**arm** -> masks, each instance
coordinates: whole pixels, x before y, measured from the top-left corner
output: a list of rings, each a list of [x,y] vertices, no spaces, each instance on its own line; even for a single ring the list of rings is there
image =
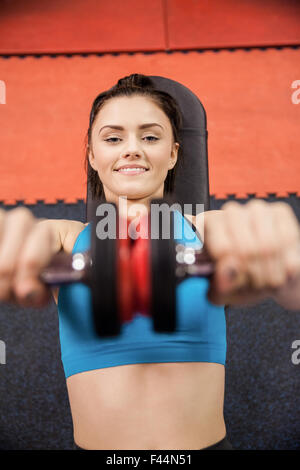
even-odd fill
[[[214,296],[220,303],[245,304],[261,301],[269,296],[286,309],[295,310],[300,310],[300,288],[299,223],[289,206],[283,203],[270,204],[257,200],[241,206],[236,203],[228,203],[222,206],[222,210],[202,213],[198,221],[193,216],[193,222],[203,239],[205,233],[208,237],[206,241],[215,259],[219,264],[213,285]],[[272,243],[272,250],[276,247],[277,252],[282,253],[284,261],[279,272],[277,265],[276,277],[270,278],[270,271],[265,269],[273,252],[265,249]],[[227,266],[236,268],[237,275],[235,280],[228,282],[222,273]],[[256,250],[257,266],[252,265],[253,255]],[[257,233],[253,228],[256,219],[256,230],[261,232],[257,239]],[[286,257],[290,249],[293,253],[292,258]],[[226,258],[226,251],[230,256],[228,264]],[[204,220],[206,223],[205,228],[209,230],[204,230]],[[273,229],[268,229],[273,224]],[[230,237],[234,234],[235,238]],[[224,255],[224,264],[222,259]]]
[[[39,219],[39,224],[46,224],[50,228],[54,235],[55,242],[53,248],[53,255],[57,253],[62,250],[68,253],[71,253],[76,239],[79,234],[88,224],[84,224],[78,221],[69,220],[65,219]],[[56,305],[58,302],[58,297],[59,287],[55,287],[51,289]]]

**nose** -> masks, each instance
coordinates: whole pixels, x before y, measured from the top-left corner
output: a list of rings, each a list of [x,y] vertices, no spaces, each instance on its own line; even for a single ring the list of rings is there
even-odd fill
[[[123,158],[134,158],[132,159],[139,158],[143,158],[143,152],[140,150],[136,148],[137,149],[133,149],[131,146],[131,149],[124,150],[121,154],[120,157]]]
[[[134,158],[140,158],[144,156],[144,154],[140,146],[136,137],[130,136],[132,137],[128,139],[127,143],[120,156],[123,158],[133,157]]]
[[[134,151],[128,151],[126,152],[121,154],[120,158],[133,159],[137,159],[142,158],[142,154],[140,152]]]

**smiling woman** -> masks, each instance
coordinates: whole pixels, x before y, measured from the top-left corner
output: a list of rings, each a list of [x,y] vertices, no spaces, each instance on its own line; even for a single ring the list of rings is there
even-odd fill
[[[174,333],[157,334],[152,330],[152,320],[136,311],[131,321],[124,324],[119,338],[100,339],[95,335],[88,293],[83,286],[61,286],[58,303],[61,349],[74,427],[74,441],[83,449],[200,449],[215,445],[219,448],[232,448],[226,438],[226,430],[223,416],[224,370],[226,347],[226,334],[224,308],[207,303],[205,292],[207,285],[204,279],[185,281],[179,291],[179,329]],[[174,189],[174,176],[177,163],[182,156],[179,135],[182,123],[182,115],[176,102],[169,94],[155,89],[147,76],[135,74],[118,81],[117,85],[107,92],[100,94],[93,103],[87,137],[86,161],[88,178],[94,199],[99,198],[116,204],[120,211],[119,199],[126,196],[125,216],[130,217],[130,207],[137,203],[147,211],[152,199],[170,195]],[[74,247],[68,246],[73,252],[87,250],[90,245],[90,224],[74,237],[66,237],[66,242],[71,239]],[[191,227],[178,212],[177,223]],[[196,244],[201,242],[195,237]]]
[[[61,353],[73,421],[74,437],[77,446],[88,450],[115,449],[198,449],[208,448],[230,449],[223,415],[226,348],[226,328],[224,307],[210,303],[207,297],[209,279],[193,277],[183,280],[177,288],[176,331],[160,333],[153,330],[153,319],[137,306],[129,319],[124,319],[120,336],[100,338],[95,331],[90,288],[80,283],[60,285],[57,299]],[[182,119],[177,103],[169,94],[155,89],[148,77],[135,74],[119,81],[113,89],[98,96],[92,106],[86,154],[89,181],[95,198],[101,195],[108,202],[114,202],[119,208],[119,200],[126,196],[127,204],[122,206],[129,219],[132,206],[137,203],[147,211],[151,200],[171,194],[174,188],[174,171],[181,156],[179,135]],[[91,249],[91,225],[75,221],[45,220],[38,222],[26,209],[18,209],[6,215],[0,211],[0,227],[5,226],[4,235],[0,232],[0,241],[2,245],[2,276],[9,280],[0,293],[0,299],[13,299],[14,293],[28,305],[27,293],[36,290],[34,305],[39,307],[49,293],[39,278],[40,271],[47,265],[54,254],[62,250],[68,253],[84,252]],[[174,225],[183,234],[180,242],[199,247],[202,243],[179,211],[174,212]],[[12,282],[7,274],[16,271]],[[99,291],[106,288],[99,282]],[[162,289],[167,288],[161,279]]]
[[[97,172],[102,185],[106,200],[117,203],[118,197],[127,196],[129,209],[132,201],[141,203],[151,199],[163,197],[164,183],[169,170],[173,169],[176,163],[179,143],[175,142],[170,121],[160,107],[146,96],[119,96],[109,100],[102,106],[95,119],[92,129],[89,156],[90,166]],[[121,125],[117,124],[121,119],[125,121]],[[116,123],[103,126],[105,122]]]

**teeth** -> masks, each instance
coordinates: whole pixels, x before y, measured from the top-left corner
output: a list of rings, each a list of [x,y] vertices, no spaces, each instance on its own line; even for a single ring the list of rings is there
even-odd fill
[[[146,169],[142,168],[123,168],[117,171],[122,172],[131,172],[142,171],[146,171]]]

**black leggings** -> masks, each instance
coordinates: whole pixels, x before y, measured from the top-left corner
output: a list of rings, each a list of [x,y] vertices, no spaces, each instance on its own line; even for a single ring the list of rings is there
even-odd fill
[[[226,435],[222,440],[210,446],[199,450],[234,450],[230,442],[227,437]],[[86,450],[76,445],[75,441],[74,444],[74,450]]]

